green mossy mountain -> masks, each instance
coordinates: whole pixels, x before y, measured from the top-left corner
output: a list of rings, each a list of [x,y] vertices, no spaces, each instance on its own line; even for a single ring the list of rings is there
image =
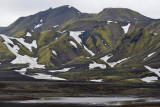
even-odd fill
[[[16,56],[13,54],[11,53],[13,52],[10,52],[6,45],[3,43],[3,40],[0,36],[0,61],[6,63],[4,62],[9,62],[13,60],[13,58],[14,60]]]
[[[93,27],[107,22],[108,21],[115,21],[122,22],[121,25],[125,25],[126,23],[123,22],[132,21],[130,22],[139,21],[147,21],[154,20],[140,14],[140,13],[133,11],[129,9],[123,8],[107,8],[100,12],[101,13],[95,14],[81,13],[80,11],[73,7],[69,7],[68,5],[60,7],[54,9],[50,8],[48,10],[37,13],[36,14],[25,17],[22,17],[20,18],[10,25],[2,30],[0,33],[7,34],[5,35],[12,36],[18,32],[19,32],[25,29],[29,29],[37,31],[50,30],[54,30],[58,31],[69,30],[83,31],[84,30],[93,28]],[[35,29],[36,25],[41,25],[42,23],[42,26],[40,26],[36,28]]]
[[[96,79],[96,80],[101,79],[105,82],[112,82],[117,83],[121,82],[132,83],[144,83],[140,79],[150,76],[158,76],[152,72],[145,68],[145,65],[156,68],[159,68],[160,62],[160,20],[152,19],[142,15],[139,13],[129,9],[123,8],[107,8],[96,14],[81,13],[81,12],[73,7],[69,7],[68,5],[52,9],[52,8],[27,17],[22,17],[6,28],[0,29],[0,33],[6,34],[9,37],[5,37],[11,41],[7,41],[2,37],[0,37],[0,70],[19,70],[26,67],[28,73],[38,72],[42,72],[47,73],[51,70],[58,70],[67,68],[71,69],[67,72],[59,72],[53,73],[55,76],[67,79],[73,81],[88,81]],[[36,58],[36,64],[44,65],[45,68],[35,69],[37,68],[29,68],[29,63],[23,64],[12,64],[12,61],[17,58],[13,51],[18,51],[18,55],[22,57],[25,56],[35,61]],[[7,47],[5,43],[8,43],[14,50],[10,51]],[[125,58],[129,58],[126,60],[118,63],[113,66],[112,65],[118,61]],[[108,55],[112,56],[105,61],[105,57]],[[30,49],[30,45],[34,45]],[[73,32],[73,35],[70,34]]]
[[[157,33],[159,33],[159,29],[158,29],[160,25],[159,22],[152,21],[144,26],[144,25],[140,27],[140,23],[141,24],[144,22],[139,22],[135,24],[135,27],[131,28],[130,32],[129,32],[125,35],[121,37],[119,41],[117,41],[117,42],[112,49],[108,50],[113,54],[113,57],[108,60],[111,61],[111,62],[119,60],[124,58],[131,57],[131,60],[129,60],[125,63],[123,65],[130,64],[128,65],[137,64],[144,64],[158,67],[159,65],[158,55],[160,46],[159,43],[160,39],[159,37],[160,35]],[[153,55],[152,56],[147,58],[148,55],[155,52],[157,53]],[[155,25],[154,28],[153,30],[153,25]],[[155,24],[156,22],[156,26]],[[154,58],[154,62],[153,60]]]

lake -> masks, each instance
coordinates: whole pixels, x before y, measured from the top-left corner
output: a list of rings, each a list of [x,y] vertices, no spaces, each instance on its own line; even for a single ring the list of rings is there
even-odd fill
[[[114,106],[127,105],[138,104],[142,103],[140,104],[151,103],[158,103],[160,102],[160,98],[152,98],[150,97],[146,98],[130,97],[124,97],[116,96],[114,97],[54,97],[42,98],[35,100],[16,101],[12,101],[8,102],[11,103],[28,104],[63,104],[63,105],[67,104],[67,105],[69,104],[74,105],[72,104],[83,105],[88,105],[93,106],[91,105],[95,106],[97,105],[106,106]]]

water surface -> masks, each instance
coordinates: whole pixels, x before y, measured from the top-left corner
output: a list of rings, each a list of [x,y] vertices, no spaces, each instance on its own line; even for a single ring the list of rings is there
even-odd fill
[[[145,98],[129,97],[53,97],[49,98],[42,98],[37,100],[33,100],[19,101],[12,101],[12,103],[15,103],[34,104],[38,103],[37,104],[51,103],[56,104],[80,104],[87,105],[85,104],[90,105],[103,105],[112,106],[110,105],[114,106],[123,105],[127,105],[141,103],[145,103],[160,102],[160,99],[158,98]]]

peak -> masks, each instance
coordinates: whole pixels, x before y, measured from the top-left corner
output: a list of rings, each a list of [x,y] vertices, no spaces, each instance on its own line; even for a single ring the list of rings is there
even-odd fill
[[[102,12],[137,12],[132,10],[131,9],[125,8],[124,8],[106,8],[101,11]]]
[[[108,19],[114,19],[112,20],[116,19],[114,20],[125,21],[134,21],[137,20],[135,21],[140,20],[138,21],[142,20],[140,21],[145,20],[150,20],[150,18],[149,18],[145,16],[144,16],[138,12],[135,11],[127,8],[106,8],[102,10],[99,14],[99,15],[104,17]]]
[[[61,6],[53,9],[57,9],[62,10],[60,9],[64,10],[63,9],[74,11],[81,12],[79,10],[74,7],[70,5],[63,5],[65,6]]]
[[[65,8],[75,8],[72,6],[68,5],[64,5],[56,8],[54,9]]]
[[[47,10],[52,10],[52,7],[51,7]]]

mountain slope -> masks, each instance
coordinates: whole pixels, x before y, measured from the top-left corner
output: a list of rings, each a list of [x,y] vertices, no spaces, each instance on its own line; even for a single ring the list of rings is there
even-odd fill
[[[22,31],[20,30],[29,29],[36,31],[49,30],[49,29],[54,30],[62,30],[60,31],[68,30],[72,31],[70,30],[82,31],[88,29],[90,29],[97,25],[107,23],[107,21],[112,21],[119,22],[121,26],[123,25],[124,27],[127,23],[126,22],[143,21],[148,21],[153,20],[149,18],[144,16],[139,13],[128,9],[122,8],[107,8],[97,14],[92,14],[82,13],[73,7],[67,5],[65,6],[60,7],[53,9],[51,8],[45,11],[40,12],[26,17],[22,17],[20,18],[12,24],[1,31],[1,33],[11,36],[12,36],[16,33]]]
[[[157,81],[160,75],[157,70],[160,69],[153,69],[149,67],[158,68],[160,63],[159,57],[159,53],[160,46],[159,42],[160,38],[160,21],[158,20],[151,19],[129,9],[121,8],[108,8],[104,10],[97,14],[92,14],[82,13],[73,7],[67,6],[64,6],[53,9],[49,9],[45,11],[29,16],[20,18],[15,22],[1,32],[10,36],[0,35],[0,70],[15,71],[27,76],[32,77],[43,79],[47,76],[52,79],[53,76],[57,76],[58,80],[84,81],[99,80],[106,82],[131,82],[142,83],[148,77],[154,77]],[[149,80],[152,82],[153,80]]]
[[[17,32],[18,32],[25,29],[31,29],[37,31],[38,29],[38,31],[46,29],[52,29],[57,25],[61,25],[63,23],[68,22],[66,21],[70,20],[76,16],[79,12],[78,10],[72,7],[70,8],[67,6],[61,6],[63,7],[55,8],[56,9],[49,8],[48,10],[40,12],[36,14],[30,16],[24,17],[19,18],[19,19],[5,29],[2,33],[4,33],[8,35],[12,35],[11,36]]]

